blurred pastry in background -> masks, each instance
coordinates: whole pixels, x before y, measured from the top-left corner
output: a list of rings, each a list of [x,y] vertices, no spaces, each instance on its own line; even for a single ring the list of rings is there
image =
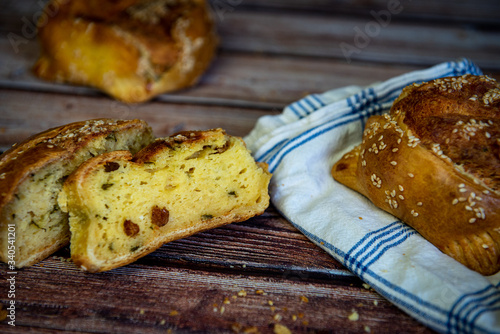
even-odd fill
[[[54,0],[46,5],[57,9],[57,13],[39,26],[38,32],[41,48],[41,54],[34,66],[34,74],[45,80],[91,86],[95,87],[117,99],[127,103],[144,102],[160,94],[185,88],[196,84],[211,62],[215,54],[218,40],[209,7],[205,0],[152,0],[86,1],[78,0],[60,1]]]

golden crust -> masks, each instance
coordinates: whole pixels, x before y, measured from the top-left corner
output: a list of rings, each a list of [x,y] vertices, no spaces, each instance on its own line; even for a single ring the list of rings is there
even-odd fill
[[[152,139],[152,132],[148,125],[142,120],[125,120],[103,119],[93,119],[95,120],[80,121],[49,129],[40,133],[33,135],[22,142],[11,147],[0,156],[0,188],[2,191],[0,198],[0,209],[12,199],[19,185],[31,174],[35,173],[42,168],[55,161],[61,161],[70,158],[76,151],[85,147],[96,138],[101,137],[105,137],[112,133],[132,128],[143,129],[150,133]]]
[[[482,76],[450,77],[407,87],[394,103],[389,115],[371,117],[367,122],[362,143],[347,154],[332,167],[332,175],[338,181],[368,197],[376,206],[392,214],[411,226],[442,251],[468,267],[484,275],[490,275],[500,271],[500,142],[500,86],[492,79]]]
[[[117,99],[129,103],[142,102],[160,94],[188,87],[194,85],[209,65],[215,54],[218,41],[208,6],[204,0],[163,0],[91,1],[68,1],[61,5],[58,0],[54,0],[46,6],[57,8],[56,14],[38,27],[41,46],[41,55],[34,67],[34,73],[45,80],[86,85],[95,87]]]

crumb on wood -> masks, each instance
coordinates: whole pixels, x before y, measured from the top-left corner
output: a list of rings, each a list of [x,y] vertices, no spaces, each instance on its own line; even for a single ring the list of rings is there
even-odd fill
[[[349,320],[352,321],[358,321],[359,319],[359,313],[355,310],[353,310],[351,314],[348,317]]]

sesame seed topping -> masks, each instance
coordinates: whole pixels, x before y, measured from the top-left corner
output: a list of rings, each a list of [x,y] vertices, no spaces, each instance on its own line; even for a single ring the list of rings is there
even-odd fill
[[[391,161],[390,163],[391,165],[396,166],[397,164],[397,162],[395,161]]]
[[[454,205],[458,204],[459,201],[456,197],[454,200],[453,198],[452,205]]]
[[[414,178],[414,174],[412,173],[408,173],[408,175],[410,178]]]
[[[400,191],[404,191],[404,187],[401,185],[398,186]]]
[[[482,244],[482,246],[484,249],[488,249],[490,247],[486,244]]]
[[[471,223],[471,224],[476,222],[476,218],[471,218],[470,220],[469,218],[469,223]]]
[[[423,206],[423,203],[421,202],[417,202],[417,206]]]
[[[376,174],[372,174],[371,176],[371,180],[373,185],[378,188],[381,188],[382,182],[382,181]]]

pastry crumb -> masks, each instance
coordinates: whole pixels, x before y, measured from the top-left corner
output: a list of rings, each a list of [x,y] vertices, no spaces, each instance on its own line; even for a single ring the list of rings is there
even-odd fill
[[[281,324],[275,324],[274,329],[274,333],[277,334],[291,334],[292,332],[285,326]]]
[[[359,319],[359,313],[357,311],[353,310],[351,314],[348,317],[349,320],[352,321],[358,321]]]

